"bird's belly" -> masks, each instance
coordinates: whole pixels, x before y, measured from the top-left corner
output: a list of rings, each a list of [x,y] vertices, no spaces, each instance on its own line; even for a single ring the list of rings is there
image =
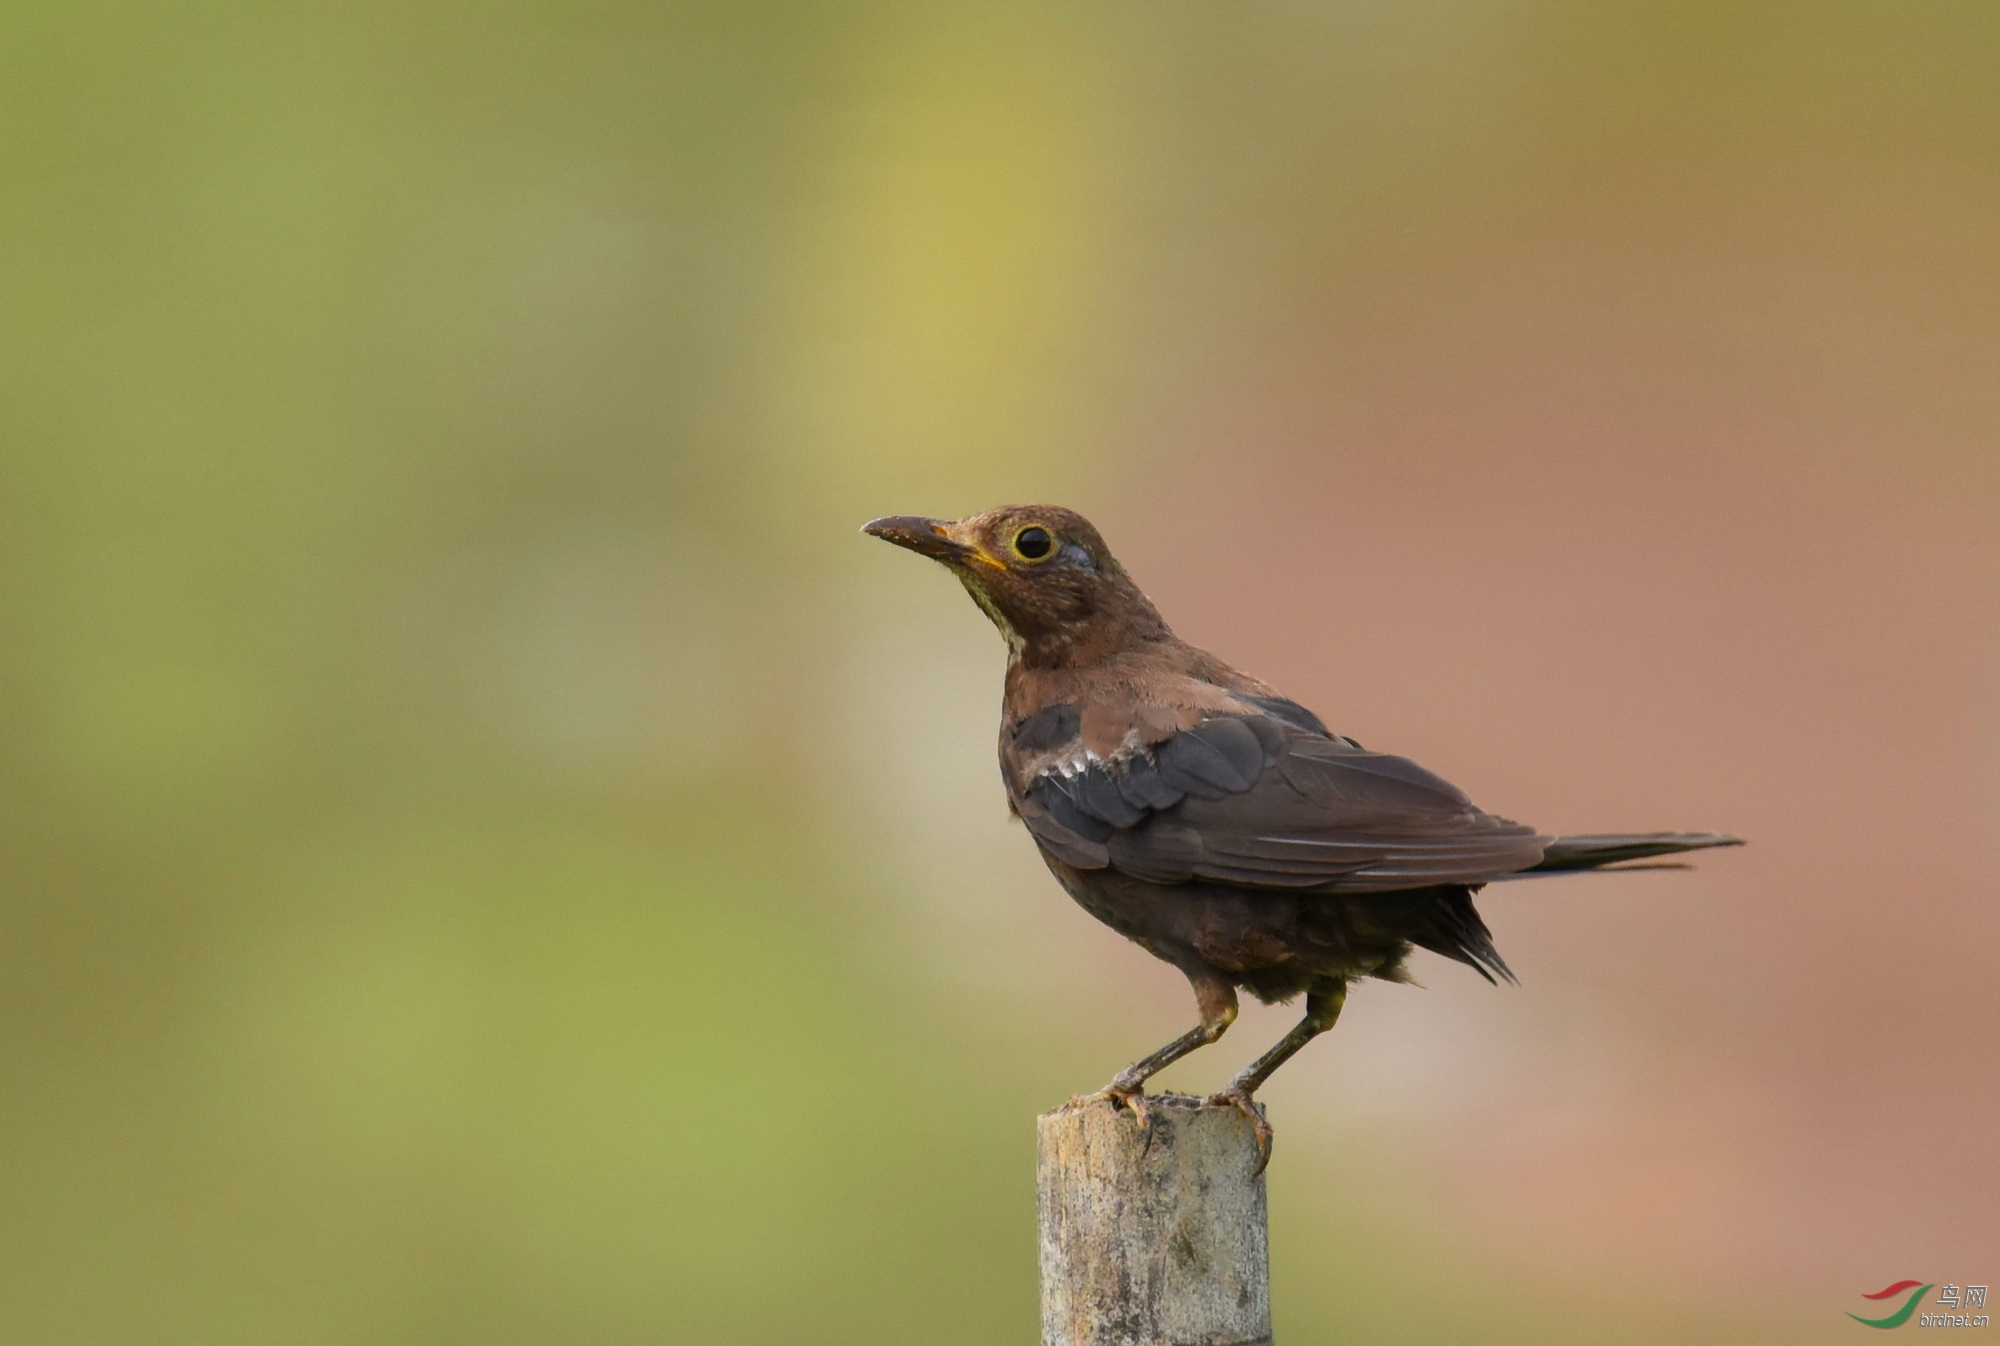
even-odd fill
[[[1354,979],[1373,975],[1399,981],[1410,944],[1366,899],[1242,888],[1198,882],[1174,885],[1152,883],[1111,870],[1078,870],[1044,853],[1045,860],[1062,885],[1087,912],[1164,960],[1184,968],[1196,964],[1212,968],[1264,1001],[1284,1000],[1328,978]]]

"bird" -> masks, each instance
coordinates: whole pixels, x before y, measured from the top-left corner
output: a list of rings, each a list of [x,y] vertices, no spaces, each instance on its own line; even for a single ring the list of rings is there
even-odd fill
[[[1082,514],[1054,505],[1005,506],[956,520],[897,515],[871,520],[861,531],[943,564],[996,626],[1007,647],[998,764],[1010,811],[1026,828],[1055,879],[1086,912],[1184,974],[1194,993],[1199,1023],[1072,1103],[1107,1100],[1148,1128],[1147,1080],[1222,1035],[1238,1015],[1240,990],[1268,1004],[1305,997],[1302,1020],[1207,1101],[1243,1112],[1254,1130],[1258,1173],[1268,1164],[1273,1134],[1255,1094],[1279,1067],[1339,1019],[1350,984],[1365,977],[1407,983],[1413,947],[1468,965],[1491,983],[1516,981],[1472,900],[1491,881],[1619,866],[1638,869],[1657,857],[1743,843],[1716,831],[1554,836],[1481,810],[1458,788],[1407,758],[1366,749],[1272,687],[1177,637]]]

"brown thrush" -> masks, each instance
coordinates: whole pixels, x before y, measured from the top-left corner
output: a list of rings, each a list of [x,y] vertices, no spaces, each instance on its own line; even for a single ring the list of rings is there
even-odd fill
[[[1175,637],[1087,520],[1061,507],[1019,505],[952,522],[910,516],[875,519],[863,531],[937,560],[953,571],[1008,644],[999,755],[1008,800],[1060,883],[1086,911],[1187,975],[1199,1006],[1200,1024],[1119,1073],[1099,1095],[1128,1105],[1145,1124],[1144,1081],[1171,1063],[1220,1037],[1236,1016],[1238,987],[1269,1003],[1306,995],[1304,1019],[1213,1098],[1248,1114],[1266,1156],[1271,1132],[1251,1096],[1282,1063],[1337,1020],[1349,981],[1366,976],[1403,982],[1412,945],[1467,964],[1488,979],[1513,980],[1471,898],[1493,879],[1599,867],[1740,842],[1715,832],[1552,837],[1477,809],[1462,791],[1408,759],[1366,750],[1272,688]]]

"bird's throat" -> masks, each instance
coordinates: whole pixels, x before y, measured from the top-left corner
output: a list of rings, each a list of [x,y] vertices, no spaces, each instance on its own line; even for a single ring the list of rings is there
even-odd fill
[[[967,592],[1000,632],[1010,651],[1010,661],[1019,657],[1025,645],[1024,638],[981,585],[971,576],[961,573],[959,577]]]

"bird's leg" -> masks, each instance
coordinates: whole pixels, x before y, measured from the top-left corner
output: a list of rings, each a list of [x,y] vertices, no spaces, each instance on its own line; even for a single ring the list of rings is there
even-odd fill
[[[1273,1132],[1252,1096],[1274,1071],[1313,1038],[1333,1027],[1344,1004],[1346,985],[1344,981],[1335,981],[1329,986],[1308,991],[1305,1016],[1277,1043],[1232,1080],[1226,1089],[1210,1098],[1210,1104],[1233,1106],[1252,1122],[1259,1154],[1255,1172],[1261,1173],[1269,1161]]]
[[[1130,1109],[1142,1130],[1149,1130],[1150,1116],[1143,1089],[1147,1079],[1196,1049],[1219,1039],[1238,1015],[1238,1003],[1233,985],[1205,969],[1187,972],[1197,1000],[1201,1021],[1196,1027],[1121,1071],[1102,1091],[1071,1100],[1073,1105],[1109,1099]]]

